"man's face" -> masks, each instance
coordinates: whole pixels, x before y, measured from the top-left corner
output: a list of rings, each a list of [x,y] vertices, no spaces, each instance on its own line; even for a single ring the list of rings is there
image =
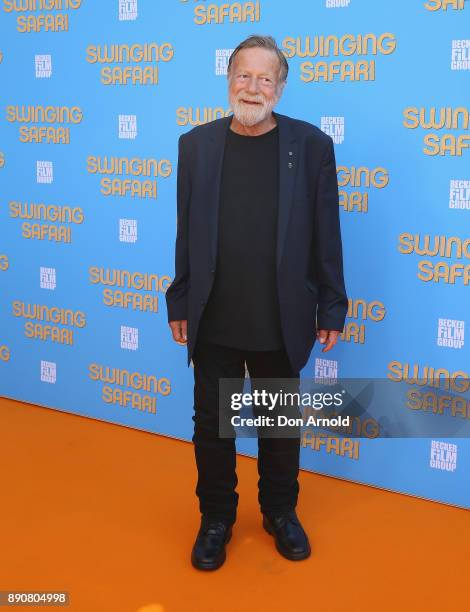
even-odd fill
[[[281,95],[283,87],[278,79],[280,69],[279,60],[275,52],[262,48],[255,47],[243,49],[237,53],[234,59],[229,78],[229,101],[237,121],[246,126],[253,126],[268,117]]]

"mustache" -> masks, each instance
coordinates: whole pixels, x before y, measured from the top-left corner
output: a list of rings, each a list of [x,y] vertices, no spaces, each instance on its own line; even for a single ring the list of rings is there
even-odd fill
[[[266,100],[261,96],[258,96],[254,98],[241,94],[236,98],[237,103],[243,100],[245,100],[251,102],[255,102],[260,103],[264,105],[266,104]]]

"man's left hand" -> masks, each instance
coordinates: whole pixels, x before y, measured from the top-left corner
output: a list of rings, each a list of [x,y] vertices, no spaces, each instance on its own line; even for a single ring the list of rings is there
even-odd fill
[[[327,330],[321,329],[317,331],[317,338],[321,344],[325,345],[322,351],[323,353],[328,351],[332,349],[335,344],[337,343],[338,337],[341,332],[336,330]]]

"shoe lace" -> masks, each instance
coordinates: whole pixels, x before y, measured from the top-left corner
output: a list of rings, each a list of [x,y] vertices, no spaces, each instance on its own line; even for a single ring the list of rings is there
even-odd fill
[[[220,533],[223,533],[227,528],[227,527],[223,522],[217,521],[212,521],[208,523],[207,523],[205,527],[205,533],[211,535],[216,535]]]
[[[298,525],[300,525],[300,522],[298,518],[295,514],[292,513],[287,515],[287,519],[292,523]]]
[[[289,512],[279,515],[273,518],[275,522],[279,522],[282,524],[286,522],[290,522],[296,525],[300,525],[300,522],[298,518],[294,512]]]

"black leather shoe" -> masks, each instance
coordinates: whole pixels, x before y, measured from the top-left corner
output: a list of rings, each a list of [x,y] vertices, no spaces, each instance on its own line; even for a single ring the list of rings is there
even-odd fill
[[[225,546],[230,540],[232,533],[232,525],[226,524],[223,521],[207,519],[203,516],[201,520],[201,525],[192,550],[191,561],[194,567],[203,570],[214,570],[219,568],[225,561],[226,557]]]
[[[281,555],[290,560],[299,560],[304,559],[310,556],[311,550],[308,538],[296,514],[295,509],[275,517],[269,517],[263,513],[263,528],[270,534],[274,536],[276,548]]]

